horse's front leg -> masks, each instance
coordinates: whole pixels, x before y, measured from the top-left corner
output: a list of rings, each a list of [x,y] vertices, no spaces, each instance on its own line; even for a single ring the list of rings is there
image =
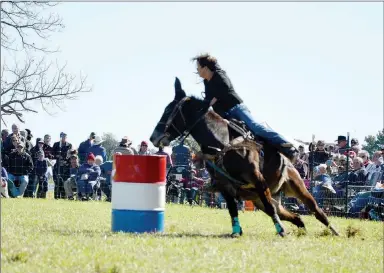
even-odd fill
[[[226,192],[222,192],[223,197],[225,200],[226,201],[228,210],[231,218],[232,224],[232,232],[231,237],[235,238],[241,236],[243,233],[238,217],[238,211],[236,202],[234,197],[230,195],[230,194]]]

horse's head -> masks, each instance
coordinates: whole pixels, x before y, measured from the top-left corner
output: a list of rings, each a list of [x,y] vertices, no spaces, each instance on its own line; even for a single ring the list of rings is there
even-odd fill
[[[182,88],[180,81],[177,77],[175,83],[175,96],[173,100],[166,107],[162,116],[156,126],[150,138],[150,140],[156,148],[161,143],[165,145],[169,145],[171,141],[182,135],[187,128],[186,119],[182,109],[185,102],[190,99]]]

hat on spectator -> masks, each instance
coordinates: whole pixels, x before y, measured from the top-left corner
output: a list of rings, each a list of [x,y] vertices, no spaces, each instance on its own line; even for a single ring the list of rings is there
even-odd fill
[[[348,139],[344,136],[338,136],[338,139],[336,140],[337,142],[341,141],[345,141]]]
[[[148,146],[148,143],[146,141],[142,141],[141,144],[141,146]]]
[[[67,134],[63,132],[61,132],[60,135],[61,138],[65,136],[67,136]]]
[[[26,131],[28,136],[33,137],[32,132],[31,134],[31,130],[27,129],[24,130]]]
[[[121,145],[123,146],[127,146],[133,143],[132,142],[127,136],[124,136],[121,141],[120,144]]]
[[[358,145],[359,143],[359,142],[356,138],[352,138],[351,143],[351,145]]]
[[[87,160],[93,160],[94,162],[95,159],[95,155],[93,153],[89,153],[87,157]]]
[[[44,144],[44,142],[41,138],[37,138],[36,141],[36,145],[40,143],[43,144]]]
[[[326,143],[322,140],[318,140],[317,144],[315,145],[320,146],[324,146],[325,144]]]
[[[98,145],[102,143],[103,141],[101,137],[99,136],[95,136],[94,143],[94,145]]]
[[[94,138],[96,135],[96,133],[95,132],[91,132],[90,135],[90,137]]]

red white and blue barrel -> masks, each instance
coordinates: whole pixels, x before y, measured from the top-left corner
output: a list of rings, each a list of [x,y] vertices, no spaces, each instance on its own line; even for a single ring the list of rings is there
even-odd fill
[[[166,157],[161,155],[146,156],[142,155],[114,155],[114,169],[112,175],[112,232],[135,232],[139,233],[148,232],[162,232],[164,228],[165,195],[166,175]]]

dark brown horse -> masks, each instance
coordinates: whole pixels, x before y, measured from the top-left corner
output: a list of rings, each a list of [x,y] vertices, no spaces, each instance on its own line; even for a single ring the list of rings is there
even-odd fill
[[[316,218],[326,226],[330,228],[334,235],[339,235],[330,224],[324,212],[318,207],[316,202],[305,186],[304,182],[290,161],[274,148],[268,145],[261,145],[243,135],[243,131],[233,124],[226,121],[212,110],[208,110],[208,105],[203,101],[194,97],[187,97],[181,86],[180,82],[176,77],[175,86],[175,99],[167,105],[161,118],[154,130],[150,138],[154,146],[158,147],[160,143],[167,145],[173,140],[189,133],[199,144],[207,164],[207,169],[216,182],[215,186],[225,199],[232,221],[233,232],[232,236],[236,237],[243,234],[238,218],[238,212],[235,199],[252,200],[255,206],[271,217],[277,231],[281,236],[285,236],[285,230],[280,220],[288,221],[300,228],[306,228],[299,215],[290,212],[281,205],[278,196],[282,190],[286,195],[298,198],[314,213]],[[261,163],[260,152],[263,147],[264,157]]]

